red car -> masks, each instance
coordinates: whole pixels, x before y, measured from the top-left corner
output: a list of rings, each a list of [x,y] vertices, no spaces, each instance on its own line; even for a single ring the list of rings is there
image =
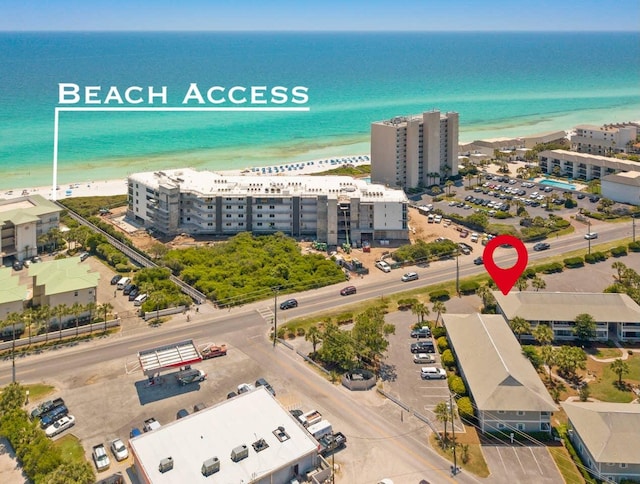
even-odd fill
[[[205,347],[201,352],[202,358],[204,359],[215,358],[213,357],[223,356],[227,354],[227,349],[225,344],[220,345],[210,344]]]

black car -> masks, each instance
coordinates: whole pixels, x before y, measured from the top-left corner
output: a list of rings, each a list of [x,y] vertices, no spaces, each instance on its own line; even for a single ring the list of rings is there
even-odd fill
[[[260,378],[255,381],[255,387],[257,388],[261,386],[265,387],[275,398],[276,393],[272,386],[263,378]]]
[[[542,242],[538,243],[533,246],[534,251],[541,251],[546,250],[550,248],[550,244]]]
[[[435,353],[435,348],[432,341],[423,341],[411,344],[411,353]]]
[[[478,257],[473,261],[475,265],[483,265],[483,259],[480,255],[480,257]]]
[[[355,286],[347,286],[340,291],[340,295],[344,296],[354,294],[356,294],[357,290]]]
[[[123,292],[124,295],[130,295],[130,294],[133,290],[137,290],[137,285],[136,285],[132,283],[128,284],[124,287]]]
[[[137,287],[133,289],[132,289],[129,294],[128,296],[128,300],[133,302],[140,293],[139,289]]]
[[[22,270],[24,266],[23,262],[18,260],[17,260],[13,262],[13,269],[16,271]]]
[[[121,278],[121,276],[119,275],[114,275],[111,280],[110,283],[112,285],[116,285],[117,283]]]
[[[577,199],[583,199],[585,198],[585,194],[583,193],[578,193],[577,195]]]
[[[288,299],[280,304],[280,309],[283,310],[294,308],[298,307],[298,303],[296,299]]]
[[[68,415],[68,409],[64,404],[59,406],[55,407],[47,413],[42,415],[40,421],[41,428],[45,428],[51,425],[56,421],[62,417]]]

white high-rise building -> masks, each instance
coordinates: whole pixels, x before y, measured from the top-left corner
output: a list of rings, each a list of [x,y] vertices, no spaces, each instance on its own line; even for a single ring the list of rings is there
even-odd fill
[[[407,117],[395,117],[389,120],[374,122],[371,126],[371,172],[372,182],[392,187],[413,188],[438,184],[448,176],[457,175],[458,155],[459,114],[455,112],[441,114],[437,109],[418,115]]]

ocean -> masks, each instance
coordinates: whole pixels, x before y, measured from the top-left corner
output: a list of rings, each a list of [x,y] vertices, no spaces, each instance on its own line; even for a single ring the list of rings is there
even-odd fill
[[[0,33],[0,189],[50,185],[53,155],[54,109],[59,106],[58,83],[73,83],[83,86],[115,86],[122,91],[129,86],[167,86],[169,105],[178,107],[192,82],[204,90],[211,86],[307,86],[309,112],[61,112],[59,119],[59,182],[64,183],[121,178],[133,172],[189,166],[217,170],[238,169],[368,153],[370,125],[373,121],[435,109],[460,112],[460,142],[503,136],[518,136],[574,127],[578,125],[640,120],[640,33],[315,33]]]

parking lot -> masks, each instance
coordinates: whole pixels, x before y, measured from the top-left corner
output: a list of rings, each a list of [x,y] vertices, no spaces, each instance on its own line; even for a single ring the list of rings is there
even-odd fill
[[[483,445],[482,448],[485,459],[492,474],[489,480],[493,482],[502,482],[507,483],[518,482],[553,483],[562,482],[562,478],[546,447],[531,445],[521,445],[517,444],[511,445]]]

